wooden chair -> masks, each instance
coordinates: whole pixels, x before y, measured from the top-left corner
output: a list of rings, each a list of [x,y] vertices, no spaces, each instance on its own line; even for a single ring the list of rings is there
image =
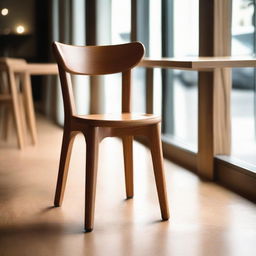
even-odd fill
[[[6,58],[0,58],[0,74],[1,78],[0,89],[0,101],[1,105],[4,105],[3,117],[1,122],[4,124],[4,128],[3,128],[5,135],[4,137],[7,137],[7,133],[9,118],[9,114],[10,110],[8,105],[12,105],[11,106],[13,110],[13,114],[15,126],[17,133],[17,139],[19,148],[22,149],[24,148],[24,115],[23,100],[23,96],[20,91],[15,81],[15,75],[12,69],[13,64],[14,65],[22,66],[26,65],[26,61],[22,59]]]
[[[160,117],[150,114],[131,113],[131,69],[138,64],[144,54],[144,48],[141,43],[135,42],[121,45],[99,46],[77,46],[67,45],[57,42],[53,42],[53,49],[58,65],[63,97],[65,117],[64,130],[55,198],[54,205],[61,206],[67,177],[72,145],[76,134],[80,132],[84,134],[86,142],[86,184],[85,207],[85,230],[88,232],[93,230],[97,171],[98,151],[99,143],[106,137],[121,137],[123,144],[125,173],[126,193],[127,198],[133,198],[133,155],[132,145],[134,136],[141,135],[147,136],[149,140],[154,168],[154,172],[161,212],[162,220],[168,220],[169,214],[164,175],[160,128]],[[70,74],[87,75],[100,75],[109,74],[122,72],[122,110],[120,114],[101,114],[77,115],[74,101]]]

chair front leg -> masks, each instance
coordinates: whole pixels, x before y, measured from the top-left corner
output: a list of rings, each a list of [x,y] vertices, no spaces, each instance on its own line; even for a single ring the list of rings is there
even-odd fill
[[[97,127],[89,127],[85,133],[86,143],[86,176],[85,199],[85,231],[88,232],[93,231],[94,219],[95,202],[96,190],[97,171],[98,163],[98,151],[100,139],[99,136],[99,128]]]
[[[133,176],[133,136],[124,136],[122,139],[123,145],[124,163],[125,175],[126,193],[127,199],[128,199],[132,198],[134,193]]]
[[[169,215],[168,202],[166,190],[165,179],[163,163],[162,145],[161,140],[161,134],[160,123],[159,123],[149,128],[151,129],[150,130],[149,135],[150,146],[153,164],[155,180],[157,189],[159,202],[161,211],[162,218],[163,220],[167,220],[169,219]]]
[[[73,144],[74,140],[76,134],[71,132],[67,129],[64,128],[63,138],[62,143],[61,153],[59,165],[59,169],[57,183],[55,195],[54,204],[55,207],[61,206],[63,199],[66,183],[71,154]]]

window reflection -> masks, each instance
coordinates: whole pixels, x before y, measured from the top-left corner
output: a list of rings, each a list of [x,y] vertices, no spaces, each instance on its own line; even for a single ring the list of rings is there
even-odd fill
[[[164,109],[164,127],[165,139],[175,141],[184,144],[182,145],[197,152],[197,104],[198,106],[197,92],[198,88],[197,85],[198,81],[197,72],[193,71],[187,71],[176,70],[172,71],[168,71],[167,76],[168,84],[166,84],[166,96]],[[173,27],[173,41],[167,43],[172,44],[174,57],[181,56],[198,56],[198,35],[199,31],[198,22],[198,16],[199,4],[198,0],[173,0],[173,13],[168,13],[168,15],[173,15],[173,24],[167,24]],[[174,102],[171,105],[170,102]]]
[[[233,81],[231,98],[232,120],[232,156],[236,157],[247,162],[256,164],[255,155],[256,150],[255,135],[255,70],[252,68],[237,68],[232,71]],[[254,1],[250,0],[233,0],[232,11],[232,55],[251,55],[255,54],[255,42]]]

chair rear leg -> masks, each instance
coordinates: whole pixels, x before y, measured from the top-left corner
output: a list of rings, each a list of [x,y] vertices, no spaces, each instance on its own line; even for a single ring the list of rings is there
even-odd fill
[[[28,126],[30,130],[32,140],[32,144],[35,145],[37,144],[37,132],[35,114],[34,105],[33,101],[31,83],[31,79],[30,75],[26,72],[22,77],[23,86],[25,101],[25,108],[27,116],[28,124]]]
[[[99,136],[99,128],[97,127],[91,127],[93,128],[88,128],[85,134],[86,140],[86,176],[85,199],[85,231],[88,232],[93,231],[94,221],[95,202],[96,190],[97,171],[98,165],[98,160]]]
[[[133,175],[133,136],[125,136],[122,138],[123,146],[124,161],[125,177],[126,191],[126,195],[127,199],[128,199],[132,198],[134,194]]]
[[[169,213],[167,195],[166,191],[165,178],[163,164],[163,157],[162,150],[161,135],[160,124],[156,124],[149,129],[151,129],[149,138],[152,158],[153,163],[155,180],[157,189],[159,202],[161,211],[162,219],[164,220],[168,220],[169,218]]]
[[[9,83],[10,85],[10,89],[12,97],[12,104],[14,116],[14,118],[17,134],[17,139],[19,148],[22,149],[24,148],[24,138],[23,136],[24,132],[22,128],[21,117],[19,105],[18,100],[18,94],[17,89],[15,83],[15,78],[13,73],[9,73],[8,76]]]
[[[4,106],[3,113],[3,120],[2,124],[3,122],[2,131],[2,137],[6,142],[8,139],[9,135],[10,131],[9,133],[11,123],[12,119],[11,121],[12,116],[11,109],[9,105],[5,105],[7,106]]]
[[[59,169],[57,183],[55,195],[54,204],[55,207],[61,206],[63,199],[66,183],[71,154],[73,144],[75,136],[75,134],[73,134],[69,131],[64,130],[62,144],[60,160],[59,165]]]

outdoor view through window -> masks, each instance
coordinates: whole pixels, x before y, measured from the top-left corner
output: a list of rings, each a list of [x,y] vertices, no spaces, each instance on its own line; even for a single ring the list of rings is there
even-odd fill
[[[255,155],[256,150],[255,121],[255,103],[256,105],[255,96],[255,69],[251,68],[245,68],[241,69],[233,69],[232,76],[233,74],[233,81],[231,99],[232,123],[232,156],[249,164],[256,164]],[[255,55],[255,21],[254,12],[255,8],[253,0],[233,0],[232,11],[232,55]]]

